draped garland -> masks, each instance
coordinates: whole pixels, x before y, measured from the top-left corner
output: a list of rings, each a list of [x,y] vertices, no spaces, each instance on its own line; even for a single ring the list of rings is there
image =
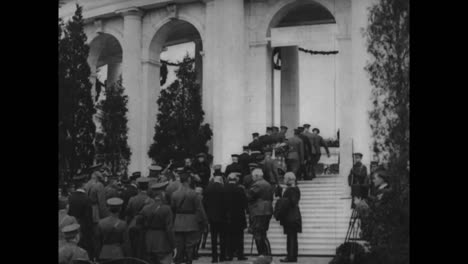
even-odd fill
[[[280,70],[281,68],[281,51],[280,47],[275,47],[273,51],[273,54],[272,58],[273,62],[273,66],[275,70]],[[303,48],[299,47],[298,50],[312,55],[333,55],[338,53],[338,51],[337,50],[333,51],[318,51],[310,50]],[[275,58],[276,56],[276,60]]]
[[[189,60],[178,63],[171,62],[164,60],[160,60],[161,64],[162,64],[160,68],[160,86],[164,85],[166,82],[167,78],[168,70],[167,66],[174,66],[178,67],[184,64],[194,63],[195,59],[191,59]]]

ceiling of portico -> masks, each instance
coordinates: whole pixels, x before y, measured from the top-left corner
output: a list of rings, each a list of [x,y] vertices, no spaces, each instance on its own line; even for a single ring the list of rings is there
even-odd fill
[[[308,4],[296,6],[290,10],[280,19],[278,24],[273,27],[285,27],[303,25],[309,25],[322,24],[335,23],[335,20],[332,14],[325,8],[321,5],[316,3],[308,3]]]
[[[97,67],[99,67],[106,64],[111,63],[121,62],[122,60],[122,49],[117,39],[109,35],[105,34],[99,37],[102,37],[102,41],[101,46],[102,44],[102,49],[100,53],[97,65]]]
[[[170,32],[169,32],[165,43],[164,46],[169,46],[187,42],[195,41],[196,40],[200,40],[200,35],[196,28],[192,25],[189,23],[182,20],[176,20],[171,22],[171,27]]]

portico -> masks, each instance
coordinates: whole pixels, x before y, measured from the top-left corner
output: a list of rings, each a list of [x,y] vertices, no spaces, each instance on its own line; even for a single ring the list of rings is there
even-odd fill
[[[252,132],[264,133],[266,126],[285,124],[291,129],[303,123],[308,123],[321,129],[323,138],[333,137],[340,129],[340,172],[346,172],[351,168],[352,149],[364,154],[363,162],[368,165],[371,160],[371,144],[367,113],[370,108],[371,87],[364,69],[368,57],[365,46],[365,39],[360,33],[366,22],[366,8],[373,0],[201,0],[153,0],[131,1],[83,0],[77,2],[84,7],[83,15],[86,21],[85,31],[90,45],[89,63],[95,79],[95,70],[104,63],[108,65],[108,81],[115,81],[121,73],[125,90],[129,98],[129,143],[132,153],[129,170],[146,172],[150,162],[147,153],[152,141],[158,108],[156,103],[160,90],[159,80],[160,54],[166,44],[183,39],[196,42],[195,58],[202,86],[202,103],[205,113],[205,122],[210,124],[214,133],[211,145],[215,163],[226,165],[230,159],[230,154],[242,151],[241,147],[250,141]],[[282,48],[282,67],[279,83],[275,83],[275,72],[273,68],[272,52],[275,47]],[[298,51],[297,47],[324,51],[337,50],[338,54],[304,60],[305,54]],[[60,10],[60,16],[66,19],[74,13],[74,1],[69,1]],[[279,96],[280,106],[274,103]],[[290,17],[303,18],[296,21]],[[308,72],[303,69],[314,69]]]

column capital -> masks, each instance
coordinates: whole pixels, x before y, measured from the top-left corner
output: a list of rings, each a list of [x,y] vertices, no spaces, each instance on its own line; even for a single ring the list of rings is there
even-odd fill
[[[162,66],[162,63],[159,61],[154,60],[150,59],[148,60],[146,60],[142,61],[142,64],[149,64],[153,66],[160,67]]]
[[[120,9],[115,11],[116,14],[121,15],[124,17],[131,16],[141,17],[143,16],[143,12],[140,8],[134,7],[130,7],[128,8]]]

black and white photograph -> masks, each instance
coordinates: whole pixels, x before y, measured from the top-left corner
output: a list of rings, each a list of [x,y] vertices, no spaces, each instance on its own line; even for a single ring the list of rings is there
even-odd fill
[[[410,0],[58,0],[58,194],[59,214],[58,264],[183,264],[221,263],[230,264],[409,264],[410,260],[410,91]]]

